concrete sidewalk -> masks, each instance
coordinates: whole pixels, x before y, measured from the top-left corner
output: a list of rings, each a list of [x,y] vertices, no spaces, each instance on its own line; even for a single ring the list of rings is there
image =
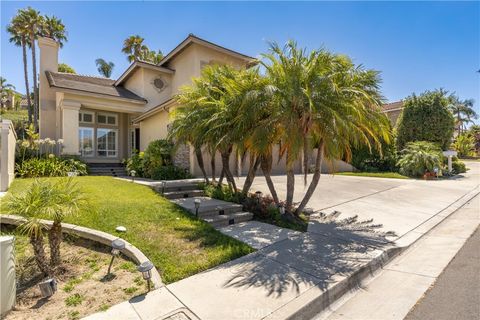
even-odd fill
[[[323,209],[327,216],[318,214],[312,217],[308,232],[299,234],[280,230],[270,230],[264,226],[246,223],[232,227],[223,231],[260,249],[256,252],[177,282],[149,294],[139,302],[124,303],[109,310],[105,313],[93,315],[88,319],[124,319],[107,315],[125,308],[124,315],[131,314],[132,318],[125,319],[195,319],[209,320],[220,319],[308,319],[328,306],[384,265],[396,255],[407,248],[434,227],[479,193],[479,163],[463,178],[440,181],[403,180],[345,177],[332,188],[345,188],[338,191],[339,199],[326,201],[327,206],[321,207],[325,185],[319,186],[312,201],[315,210]],[[335,191],[327,188],[329,195],[334,196]],[[348,180],[352,186],[348,191]]]
[[[454,257],[473,232],[477,229],[480,223],[480,197],[477,196],[429,232],[405,252],[389,264],[375,277],[363,285],[361,289],[344,298],[336,303],[330,308],[315,318],[317,320],[327,319],[332,320],[342,319],[371,320],[379,319],[384,320],[398,320],[403,319],[422,296],[435,281],[442,271]]]

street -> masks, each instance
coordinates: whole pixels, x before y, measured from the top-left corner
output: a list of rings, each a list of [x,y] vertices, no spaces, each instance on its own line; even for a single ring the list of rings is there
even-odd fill
[[[427,291],[425,295],[410,312],[405,319],[408,320],[428,320],[474,319],[480,319],[480,229],[477,229],[457,254],[440,276],[431,288]]]

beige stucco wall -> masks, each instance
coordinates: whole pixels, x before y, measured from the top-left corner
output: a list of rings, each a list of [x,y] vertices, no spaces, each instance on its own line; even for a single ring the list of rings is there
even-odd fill
[[[51,89],[45,74],[45,71],[58,72],[58,43],[48,38],[39,38],[38,42],[40,51],[39,88],[39,126],[40,138],[47,138],[47,137],[55,139],[57,135],[57,125],[55,124],[56,114],[56,95],[55,91]]]
[[[165,139],[168,133],[167,129],[167,125],[169,122],[169,115],[167,111],[161,111],[146,119],[140,123],[140,150],[144,151],[150,142],[154,140],[161,139]]]
[[[124,87],[129,90],[144,98],[148,101],[144,108],[148,110],[162,103],[171,98],[172,86],[172,75],[167,73],[145,68],[139,68],[124,82]],[[159,76],[167,85],[163,90],[159,92],[152,83],[154,79],[158,78]]]
[[[15,155],[16,143],[16,134],[12,122],[9,120],[2,120],[0,123],[0,192],[6,191],[14,178]]]

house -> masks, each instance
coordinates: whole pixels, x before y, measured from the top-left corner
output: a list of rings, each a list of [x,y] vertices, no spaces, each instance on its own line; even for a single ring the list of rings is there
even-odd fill
[[[63,139],[64,143],[63,154],[77,155],[88,164],[119,164],[136,150],[144,150],[153,140],[166,138],[172,112],[176,106],[174,96],[182,86],[190,84],[192,78],[200,76],[203,67],[210,64],[228,64],[239,68],[252,66],[258,62],[253,57],[228,49],[191,34],[166,55],[158,65],[143,61],[134,61],[117,80],[58,72],[58,43],[49,38],[42,38],[38,40],[40,51],[40,122],[40,138]],[[195,176],[201,176],[201,171],[194,155],[193,149],[186,145],[179,148],[174,157],[175,164],[188,170]],[[242,161],[241,157],[231,157],[231,167],[237,176],[248,171],[248,161]],[[272,173],[285,173],[285,158],[275,163]],[[342,161],[336,161],[335,171],[350,171],[354,168]],[[220,172],[221,164],[220,156],[216,155],[216,168]],[[300,159],[294,170],[299,173],[303,170]],[[331,164],[324,164],[324,172],[333,170]],[[210,156],[205,153],[205,163],[210,163]],[[278,147],[275,151],[274,159],[278,158]],[[210,166],[206,166],[207,173],[210,174]]]
[[[395,126],[400,115],[403,110],[403,102],[401,101],[396,101],[398,102],[388,103],[382,106],[383,111],[387,116],[390,120],[392,126]]]
[[[247,67],[255,63],[255,58],[220,46],[190,34],[187,38],[165,56],[158,65],[142,61],[134,61],[117,80],[58,72],[58,43],[48,38],[42,38],[38,40],[40,51],[40,138],[64,139],[64,148],[63,153],[77,155],[88,163],[118,163],[131,155],[134,150],[144,150],[152,140],[166,138],[170,115],[176,104],[173,97],[183,85],[191,83],[191,78],[200,76],[202,67],[209,64],[228,64],[239,67]],[[191,148],[186,147],[180,149],[176,157],[177,163],[194,173],[199,173]]]

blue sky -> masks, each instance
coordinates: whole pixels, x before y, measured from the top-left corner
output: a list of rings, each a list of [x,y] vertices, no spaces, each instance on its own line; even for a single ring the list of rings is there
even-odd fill
[[[267,2],[63,2],[9,2],[1,1],[1,75],[24,93],[21,50],[9,43],[5,27],[17,10],[30,5],[43,13],[60,17],[68,29],[69,40],[60,53],[60,62],[68,63],[80,74],[98,75],[94,61],[100,57],[115,63],[113,78],[117,77],[129,66],[125,56],[121,51],[122,42],[129,35],[138,34],[144,37],[147,45],[152,49],[160,49],[166,54],[190,33],[254,57],[268,49],[267,40],[282,43],[292,38],[302,46],[312,49],[323,46],[333,51],[349,55],[355,62],[380,71],[383,79],[382,92],[389,101],[396,101],[412,93],[441,87],[458,93],[461,98],[475,98],[478,111],[480,75],[476,70],[480,69],[480,2]]]

